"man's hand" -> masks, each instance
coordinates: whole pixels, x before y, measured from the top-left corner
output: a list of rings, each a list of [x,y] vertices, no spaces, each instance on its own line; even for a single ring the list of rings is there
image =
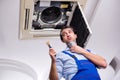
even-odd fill
[[[53,62],[57,61],[56,60],[55,57],[56,53],[54,49],[53,48],[49,48],[49,54]]]
[[[84,53],[86,50],[81,47],[77,45],[72,45],[74,46],[71,46],[70,50],[72,51],[70,52],[82,53]]]

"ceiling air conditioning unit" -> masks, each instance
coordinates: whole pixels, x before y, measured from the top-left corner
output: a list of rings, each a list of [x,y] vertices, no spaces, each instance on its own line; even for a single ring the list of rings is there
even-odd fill
[[[86,20],[84,16],[81,8],[80,3],[81,0],[21,0],[20,11],[20,39],[36,39],[46,37],[58,37],[61,28],[66,25],[70,25],[77,30],[77,33],[78,37],[77,41],[80,46],[84,46],[87,41],[89,36],[91,35],[91,31]]]

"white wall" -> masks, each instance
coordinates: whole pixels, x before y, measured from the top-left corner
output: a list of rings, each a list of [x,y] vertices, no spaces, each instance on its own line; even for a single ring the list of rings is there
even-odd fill
[[[44,39],[28,40],[19,40],[19,12],[20,0],[0,0],[0,59],[10,59],[14,60],[19,61],[28,65],[33,68],[36,72],[38,77],[38,80],[46,80],[48,76],[49,72],[50,62],[50,58],[48,54],[48,48],[46,45],[46,41],[48,41],[48,39],[56,50],[58,52],[65,47],[58,38],[48,38]],[[92,30],[93,33],[87,46],[87,48],[89,48],[94,52],[98,53],[106,58],[108,63],[111,61],[113,56],[120,51],[119,47],[120,36],[119,38],[120,30],[119,24],[120,18],[119,13],[120,15],[120,8],[119,10],[120,4],[119,6],[120,1],[118,0],[100,0],[100,2],[99,6],[96,11],[92,19],[90,26]],[[118,56],[120,57],[120,53]]]
[[[109,57],[108,63],[109,62],[110,62],[111,59],[110,58],[112,58],[113,55],[111,54],[115,54],[118,53],[119,49],[120,50],[119,46],[120,42],[119,44],[120,39],[119,35],[120,33],[119,28],[120,30],[119,24],[120,26],[119,20],[120,22],[120,15],[119,17],[120,10],[118,9],[119,5],[118,3],[120,2],[119,0],[110,0],[112,1],[106,0],[100,0],[99,2],[99,6],[97,6],[97,10],[96,10],[92,19],[91,24],[90,26],[93,33],[88,45],[88,47],[92,48],[92,50],[93,50],[97,53],[101,54],[102,55],[106,55],[104,56],[108,59]]]
[[[119,32],[120,28],[120,26],[119,28],[120,22],[119,23],[120,19],[120,8],[119,10],[120,4],[119,6],[120,1],[118,0],[99,0],[98,6],[96,7],[95,11],[90,19],[86,16],[90,24],[91,29],[93,33],[91,37],[87,46],[88,48],[92,48],[93,52],[98,53],[100,55],[101,55],[106,58],[106,59],[108,63],[108,65],[110,65],[109,64],[113,58],[117,55],[117,58],[120,59],[120,53],[119,55],[120,47],[120,41],[119,43],[120,39],[120,35],[119,37],[120,31]],[[102,78],[102,80],[113,80],[113,77],[114,75],[116,78],[114,80],[116,80],[120,75],[117,74],[120,74],[120,70],[116,75],[116,71],[111,67],[113,66],[108,66],[108,67],[104,70],[99,70],[100,74],[100,75]],[[89,14],[89,13],[91,9],[87,9],[85,10],[89,10],[84,12],[89,12],[84,14]],[[120,63],[119,61],[118,63]]]

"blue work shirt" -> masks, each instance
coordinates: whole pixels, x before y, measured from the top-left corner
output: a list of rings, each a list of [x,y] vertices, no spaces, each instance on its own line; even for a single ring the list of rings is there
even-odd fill
[[[67,55],[62,52],[58,53],[56,55],[56,63],[57,69],[59,80],[63,77],[64,78],[66,79],[64,80],[71,80],[73,76],[77,73],[78,70],[77,65],[74,59],[68,55]],[[78,59],[79,60],[86,60],[88,59],[81,54],[75,53],[70,52],[69,48],[68,47],[65,51],[69,52],[71,54],[75,55]]]

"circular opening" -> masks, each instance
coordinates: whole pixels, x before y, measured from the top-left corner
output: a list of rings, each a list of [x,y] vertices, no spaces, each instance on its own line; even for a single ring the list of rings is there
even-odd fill
[[[46,23],[54,23],[60,20],[62,13],[60,9],[61,8],[56,7],[52,6],[54,7],[49,7],[45,9],[41,12],[41,20]]]

